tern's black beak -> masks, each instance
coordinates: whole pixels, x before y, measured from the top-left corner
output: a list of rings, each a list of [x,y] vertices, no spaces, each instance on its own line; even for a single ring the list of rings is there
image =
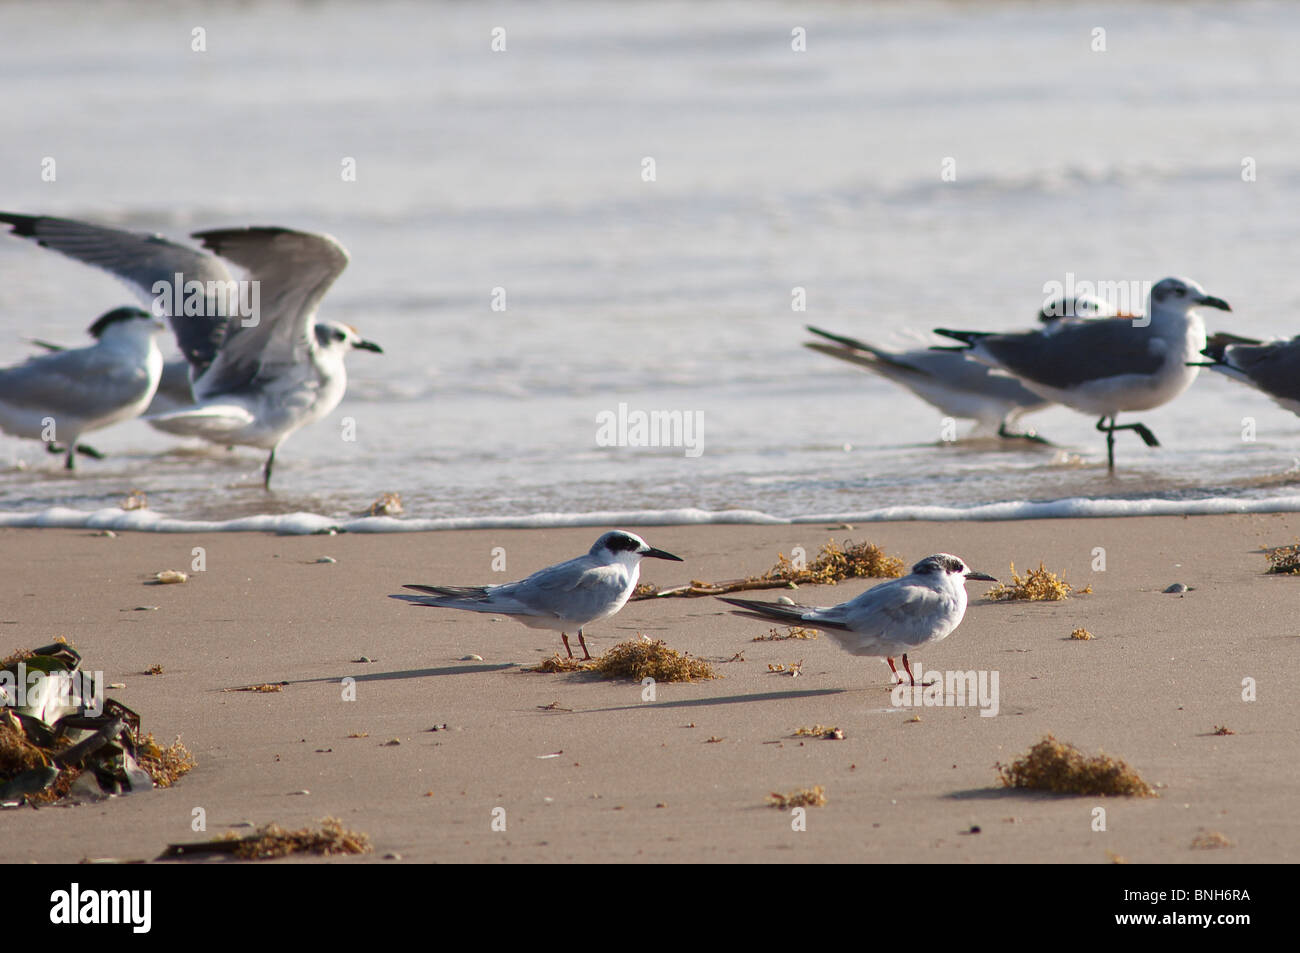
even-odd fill
[[[367,340],[362,340],[355,343],[353,346],[356,349],[366,350],[381,354],[384,353],[380,345]]]
[[[682,558],[658,549],[651,548],[639,554],[643,557],[650,557],[674,561],[684,561]]]
[[[975,571],[970,571],[965,574],[965,580],[972,580],[997,582],[997,579],[991,575]]]
[[[1195,300],[1198,306],[1210,307],[1230,312],[1232,310],[1229,304],[1224,300],[1220,298],[1212,296],[1204,296]]]

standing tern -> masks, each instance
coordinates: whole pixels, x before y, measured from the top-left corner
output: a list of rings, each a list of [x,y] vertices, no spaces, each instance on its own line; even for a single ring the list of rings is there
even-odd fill
[[[193,233],[205,250],[191,248],[158,236],[51,217],[0,213],[0,222],[10,225],[14,234],[116,275],[154,308],[167,315],[181,351],[188,362],[193,401],[188,406],[146,418],[154,427],[176,435],[198,437],[218,444],[252,446],[270,451],[264,467],[264,486],[269,487],[277,449],[291,433],[330,414],[346,392],[345,354],[354,348],[382,353],[380,346],[361,338],[354,328],[332,322],[317,324],[314,317],[320,300],[348,263],[348,253],[330,236],[274,227],[219,229]],[[234,280],[222,257],[247,271],[243,284]],[[246,314],[236,302],[251,301],[259,304]],[[189,288],[199,289],[191,301]]]
[[[778,621],[788,625],[800,625],[825,631],[852,655],[885,657],[894,676],[901,680],[892,658],[901,654],[904,669],[915,686],[907,652],[944,639],[962,622],[968,601],[965,585],[966,580],[997,581],[993,576],[971,570],[959,557],[941,553],[926,557],[913,566],[909,575],[877,585],[849,601],[828,608],[790,605],[724,597],[716,597],[743,610],[734,614]]]
[[[1107,435],[1108,467],[1113,473],[1115,430],[1134,430],[1149,447],[1160,445],[1154,434],[1143,423],[1115,424],[1119,412],[1147,410],[1161,406],[1181,394],[1197,376],[1198,366],[1188,366],[1206,346],[1205,324],[1195,309],[1206,306],[1230,312],[1227,301],[1208,295],[1192,280],[1170,277],[1153,286],[1144,321],[1060,319],[1044,330],[1006,334],[936,329],[936,333],[964,342],[957,350],[981,362],[1015,375],[1032,391],[1085,413],[1101,415],[1095,427]]]
[[[602,535],[586,554],[541,570],[520,581],[479,587],[462,587],[407,584],[403,587],[427,594],[423,597],[397,593],[391,597],[423,606],[459,609],[512,616],[528,627],[560,631],[569,658],[573,657],[566,632],[576,630],[586,661],[591,658],[582,631],[586,625],[613,616],[624,607],[638,583],[641,558],[649,557],[682,562],[682,558],[651,547],[636,534],[615,530]]]
[[[100,454],[78,443],[82,435],[139,416],[154,398],[164,363],[155,336],[166,330],[164,323],[149,313],[135,307],[121,307],[103,314],[88,330],[96,340],[93,345],[36,356],[14,367],[0,369],[0,429],[15,436],[40,440],[56,451],[58,440],[66,444],[66,469],[74,469],[77,451],[97,458]]]

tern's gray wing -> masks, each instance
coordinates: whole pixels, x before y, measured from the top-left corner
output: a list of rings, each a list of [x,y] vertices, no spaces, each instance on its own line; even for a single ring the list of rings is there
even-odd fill
[[[31,216],[0,212],[0,222],[11,226],[12,233],[84,263],[105,270],[126,283],[147,306],[160,305],[156,313],[168,316],[182,353],[190,363],[197,377],[212,361],[226,334],[226,300],[222,292],[233,279],[224,264],[213,256],[154,234],[134,232],[49,216]],[[184,286],[191,281],[201,282],[204,289],[214,288],[219,292],[210,299],[205,296],[201,314],[172,314],[172,304],[177,296],[184,302]],[[154,289],[157,282],[165,282],[167,291],[160,296]],[[179,273],[182,277],[179,292],[173,291]]]
[[[900,580],[876,586],[850,601],[809,615],[806,620],[813,625],[822,620],[845,626],[851,631],[842,634],[833,629],[827,630],[849,651],[861,650],[868,654],[882,642],[916,646],[948,633],[939,631],[946,616],[956,622],[956,606],[952,594],[926,586]]]
[[[0,401],[37,410],[59,420],[103,417],[144,397],[151,385],[147,369],[142,365],[123,362],[119,357],[96,346],[52,353],[31,358],[22,364],[0,370]]]
[[[492,587],[492,598],[513,600],[533,613],[554,615],[558,618],[576,618],[588,614],[599,614],[600,607],[614,599],[626,585],[627,571],[620,565],[607,565],[596,563],[588,556],[582,556],[542,570],[518,582]]]
[[[1255,345],[1232,345],[1227,348],[1223,360],[1229,367],[1234,368],[1258,388],[1273,396],[1291,400],[1300,400],[1300,337],[1291,340]]]
[[[208,230],[192,234],[209,250],[248,270],[247,279],[257,284],[258,306],[255,319],[231,319],[228,335],[215,362],[202,379],[195,381],[195,391],[200,397],[236,391],[257,377],[274,377],[308,360],[314,328],[314,315],[319,301],[348,263],[348,253],[330,236],[273,227]]]
[[[1153,335],[1150,327],[1135,326],[1133,322],[1121,320],[1074,320],[1049,334],[1041,331],[988,335],[975,339],[975,347],[1020,378],[1059,389],[1067,388],[1095,380],[1128,374],[1147,375],[1157,373],[1165,363],[1166,353],[1162,343]]]

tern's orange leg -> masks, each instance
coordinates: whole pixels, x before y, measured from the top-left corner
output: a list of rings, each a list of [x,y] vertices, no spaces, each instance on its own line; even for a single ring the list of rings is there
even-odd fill
[[[569,642],[567,638],[567,634],[562,632],[562,639],[567,653],[569,658],[573,658],[573,654],[570,647]]]
[[[910,668],[909,662],[906,653],[903,653],[902,659],[904,668],[911,681],[911,686],[915,686],[916,684],[915,678]]]

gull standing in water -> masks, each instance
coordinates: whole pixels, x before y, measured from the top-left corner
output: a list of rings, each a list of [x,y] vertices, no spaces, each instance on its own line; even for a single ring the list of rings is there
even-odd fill
[[[1114,471],[1114,435],[1117,430],[1134,430],[1149,447],[1160,445],[1154,434],[1143,423],[1115,424],[1120,412],[1154,409],[1172,400],[1188,388],[1200,369],[1189,365],[1206,346],[1206,328],[1196,308],[1207,307],[1230,311],[1227,301],[1209,295],[1194,281],[1170,276],[1152,287],[1145,319],[1128,321],[1116,320],[1059,319],[1046,329],[1017,333],[997,333],[936,329],[936,333],[964,342],[954,349],[990,366],[1011,373],[1033,392],[1087,414],[1101,415],[1095,427],[1107,435],[1108,467]]]
[[[14,234],[116,275],[169,320],[187,364],[193,399],[190,405],[146,418],[156,428],[176,435],[198,437],[224,446],[243,445],[268,450],[263,483],[269,489],[277,449],[291,433],[329,414],[345,395],[347,380],[344,357],[353,348],[382,353],[382,349],[345,325],[314,321],[319,301],[349,262],[347,252],[330,236],[276,227],[218,229],[194,233],[206,251],[188,247],[158,236],[51,217],[0,213],[0,222],[10,225]],[[243,284],[235,281],[221,257],[247,270]],[[256,302],[248,312],[235,302]],[[189,288],[199,289],[192,303]]]

